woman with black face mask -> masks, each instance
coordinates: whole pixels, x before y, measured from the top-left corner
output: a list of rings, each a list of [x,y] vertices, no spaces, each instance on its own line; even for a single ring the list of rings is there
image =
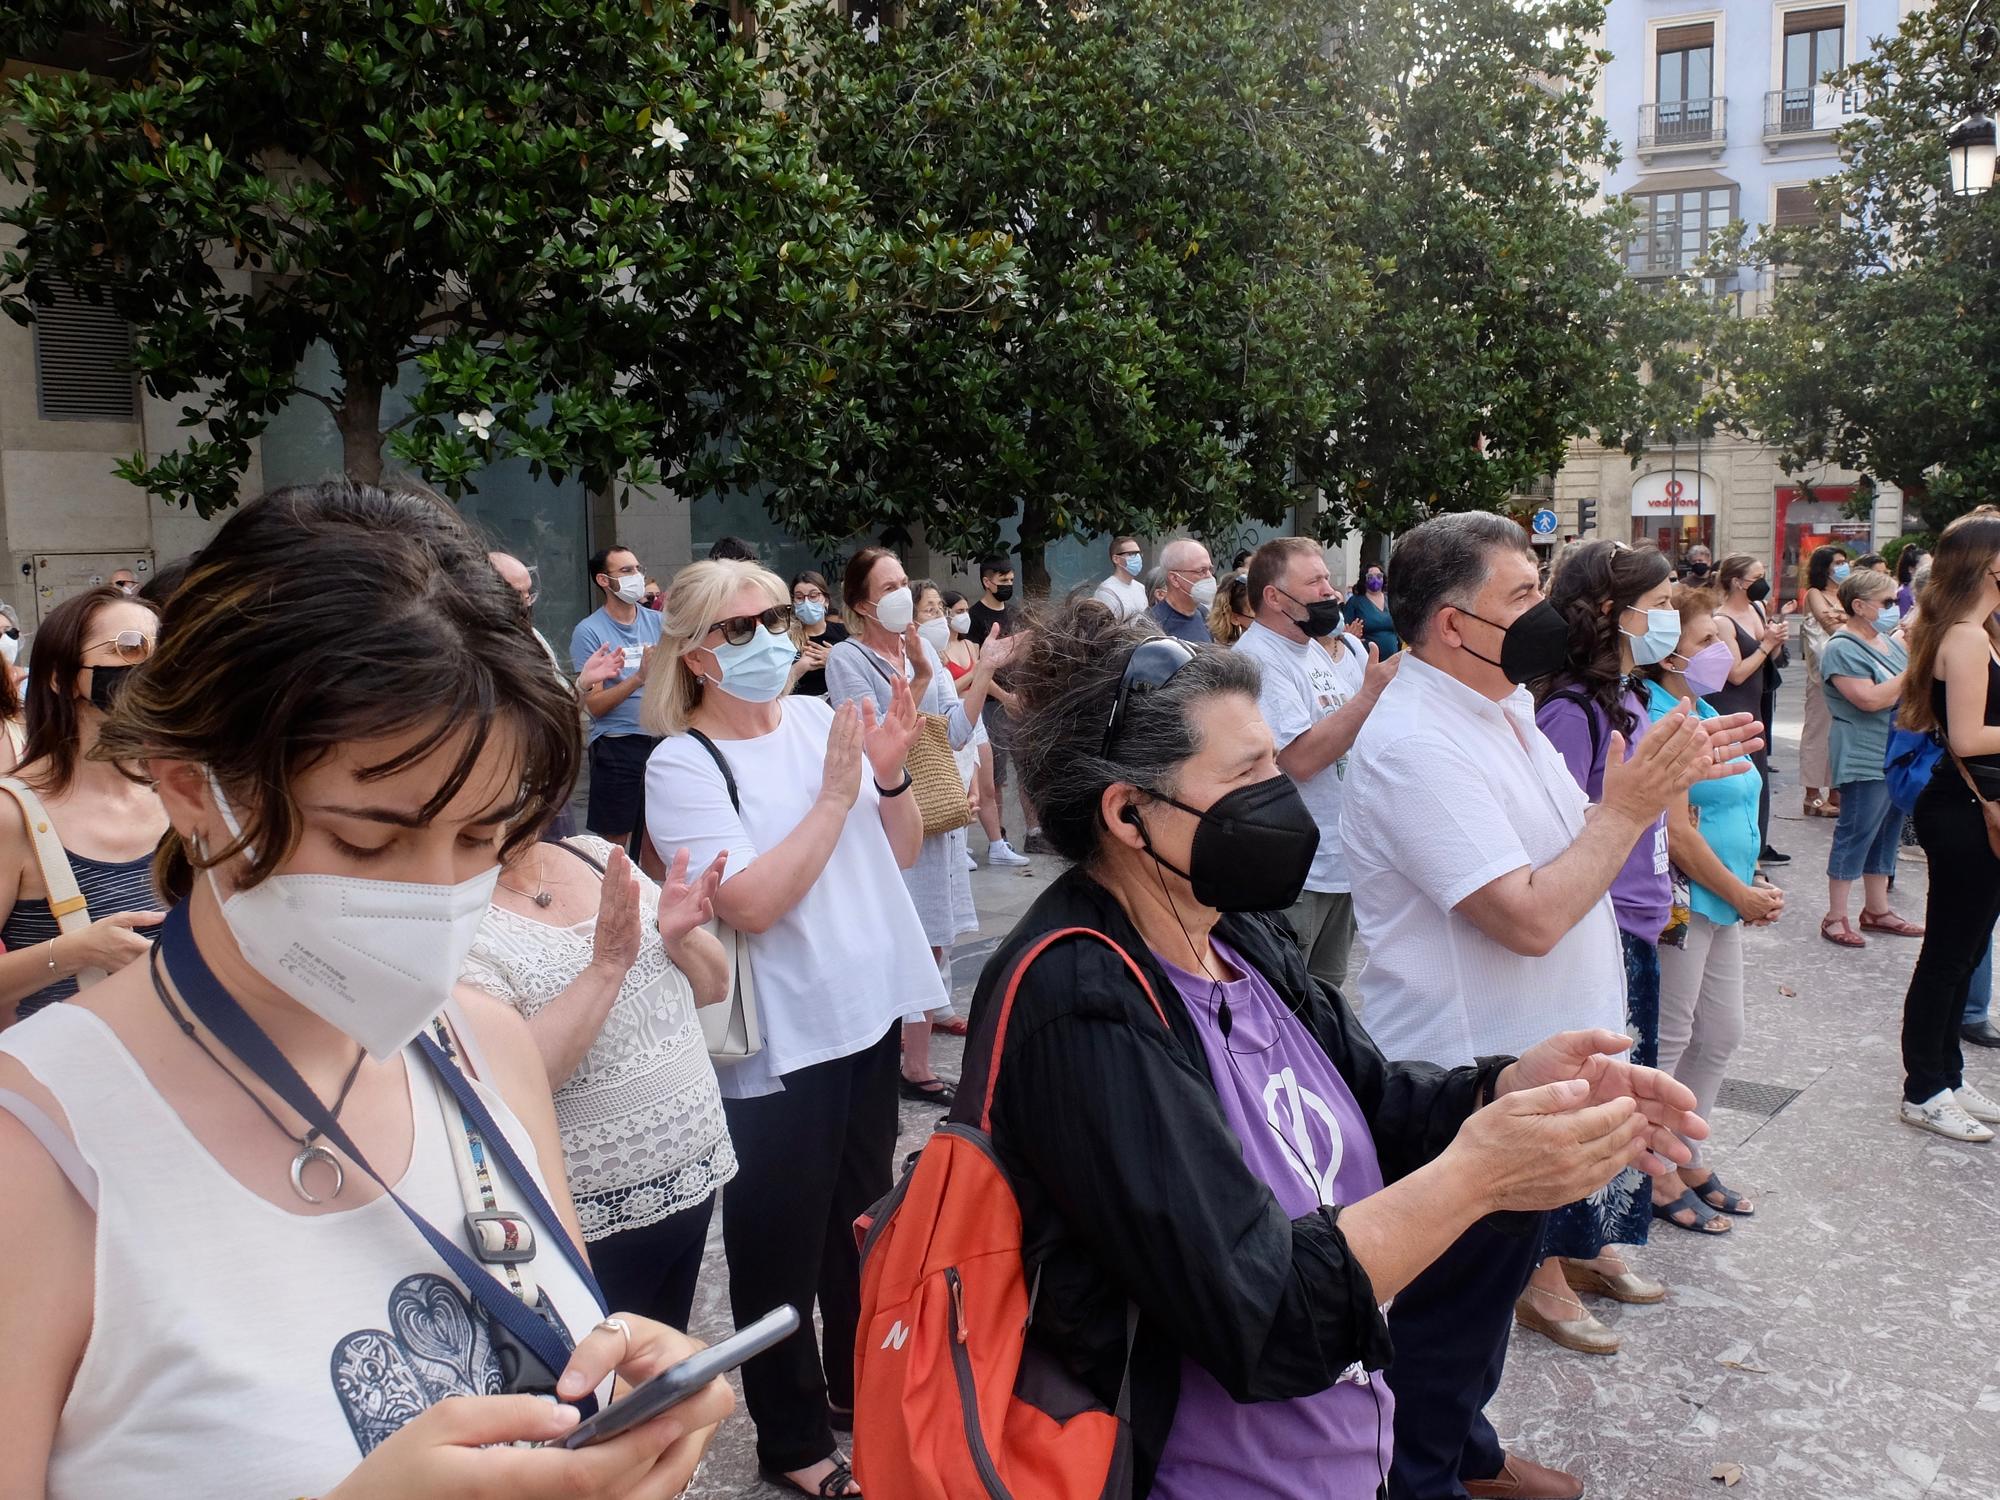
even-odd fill
[[[1767,725],[1773,722],[1781,667],[1788,662],[1788,626],[1767,603],[1771,590],[1765,563],[1751,554],[1737,553],[1724,557],[1715,575],[1723,603],[1716,613],[1733,658],[1726,685],[1703,698],[1721,714],[1748,712]],[[1768,745],[1751,757],[1763,781],[1759,809],[1762,866],[1788,864],[1791,857],[1770,847],[1770,766]]]
[[[152,606],[105,585],[64,601],[47,614],[36,634],[26,709],[27,737],[16,776],[21,790],[0,797],[0,979],[0,1027],[62,999],[144,954],[165,906],[154,888],[152,856],[169,820],[150,784],[132,778],[123,767],[89,757],[106,714],[129,674],[153,653],[159,620]],[[89,925],[62,927],[53,913],[44,857],[68,867],[54,871],[58,905],[69,882],[84,899]],[[36,842],[30,827],[46,821],[55,839]]]
[[[1041,810],[1044,835],[1072,864],[1012,931],[981,978],[956,1120],[977,1125],[989,1099],[991,1139],[1020,1202],[1026,1274],[1035,1296],[1026,1361],[1059,1372],[1062,1404],[1113,1407],[1128,1376],[1136,1495],[1294,1494],[1361,1500],[1387,1482],[1395,1400],[1377,1374],[1391,1354],[1381,1307],[1474,1222],[1494,1212],[1548,1208],[1598,1190],[1626,1165],[1686,1153],[1661,1127],[1685,1114],[1691,1095],[1659,1074],[1622,1062],[1623,1036],[1581,1031],[1455,1070],[1385,1060],[1335,991],[1310,978],[1281,912],[1299,896],[1320,836],[1257,710],[1258,667],[1248,656],[1167,640],[1149,619],[1114,620],[1100,606],[1063,605],[1034,620],[1013,674],[1021,706],[1015,744],[1025,788]],[[1059,1390],[1024,1378],[1017,1391]]]

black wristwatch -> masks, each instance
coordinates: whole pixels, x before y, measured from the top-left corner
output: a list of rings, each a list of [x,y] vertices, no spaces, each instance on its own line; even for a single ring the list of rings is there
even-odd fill
[[[875,783],[875,787],[879,795],[886,800],[902,795],[908,791],[912,784],[912,777],[906,766],[901,783],[892,789],[881,788],[879,782]]]

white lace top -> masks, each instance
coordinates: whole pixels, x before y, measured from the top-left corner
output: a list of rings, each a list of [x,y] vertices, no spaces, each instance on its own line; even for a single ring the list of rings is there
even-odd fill
[[[737,1165],[688,980],[665,956],[657,925],[658,887],[640,874],[641,950],[588,1053],[553,1098],[572,1190],[586,1241],[649,1225],[700,1202],[736,1175]],[[552,926],[495,905],[487,914],[462,977],[467,983],[505,1000],[530,1019],[570,985],[593,958],[594,918],[573,926]],[[572,842],[599,860],[608,859],[610,844],[582,836]]]

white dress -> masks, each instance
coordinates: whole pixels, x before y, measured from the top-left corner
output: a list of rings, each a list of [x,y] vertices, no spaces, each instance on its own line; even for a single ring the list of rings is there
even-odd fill
[[[948,949],[958,936],[979,928],[966,861],[966,831],[962,829],[925,838],[917,862],[902,873],[930,946]],[[836,707],[866,696],[873,701],[878,715],[887,714],[892,686],[885,674],[896,668],[852,636],[831,650],[826,663],[829,702]],[[932,665],[932,680],[917,710],[947,719],[954,751],[970,746],[978,727],[965,716],[952,676],[927,642],[923,643]],[[914,675],[914,667],[906,659],[902,668],[906,681]]]
[[[689,982],[665,954],[657,926],[658,887],[640,874],[641,949],[588,1052],[553,1097],[579,1220],[587,1241],[647,1226],[700,1203],[736,1175],[737,1165]],[[594,957],[594,918],[570,927],[548,924],[495,905],[485,918],[461,978],[532,1018],[569,986]],[[603,863],[612,847],[600,838],[581,837],[570,841]],[[543,857],[569,860],[575,856],[551,848]]]

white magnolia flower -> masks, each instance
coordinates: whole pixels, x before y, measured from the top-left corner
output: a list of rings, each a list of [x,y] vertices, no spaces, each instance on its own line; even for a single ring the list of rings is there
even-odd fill
[[[489,409],[483,409],[477,412],[463,412],[458,414],[457,419],[461,427],[483,442],[491,439],[496,415]]]
[[[662,116],[651,125],[652,144],[655,149],[664,146],[677,154],[686,144],[688,137],[670,117]]]

